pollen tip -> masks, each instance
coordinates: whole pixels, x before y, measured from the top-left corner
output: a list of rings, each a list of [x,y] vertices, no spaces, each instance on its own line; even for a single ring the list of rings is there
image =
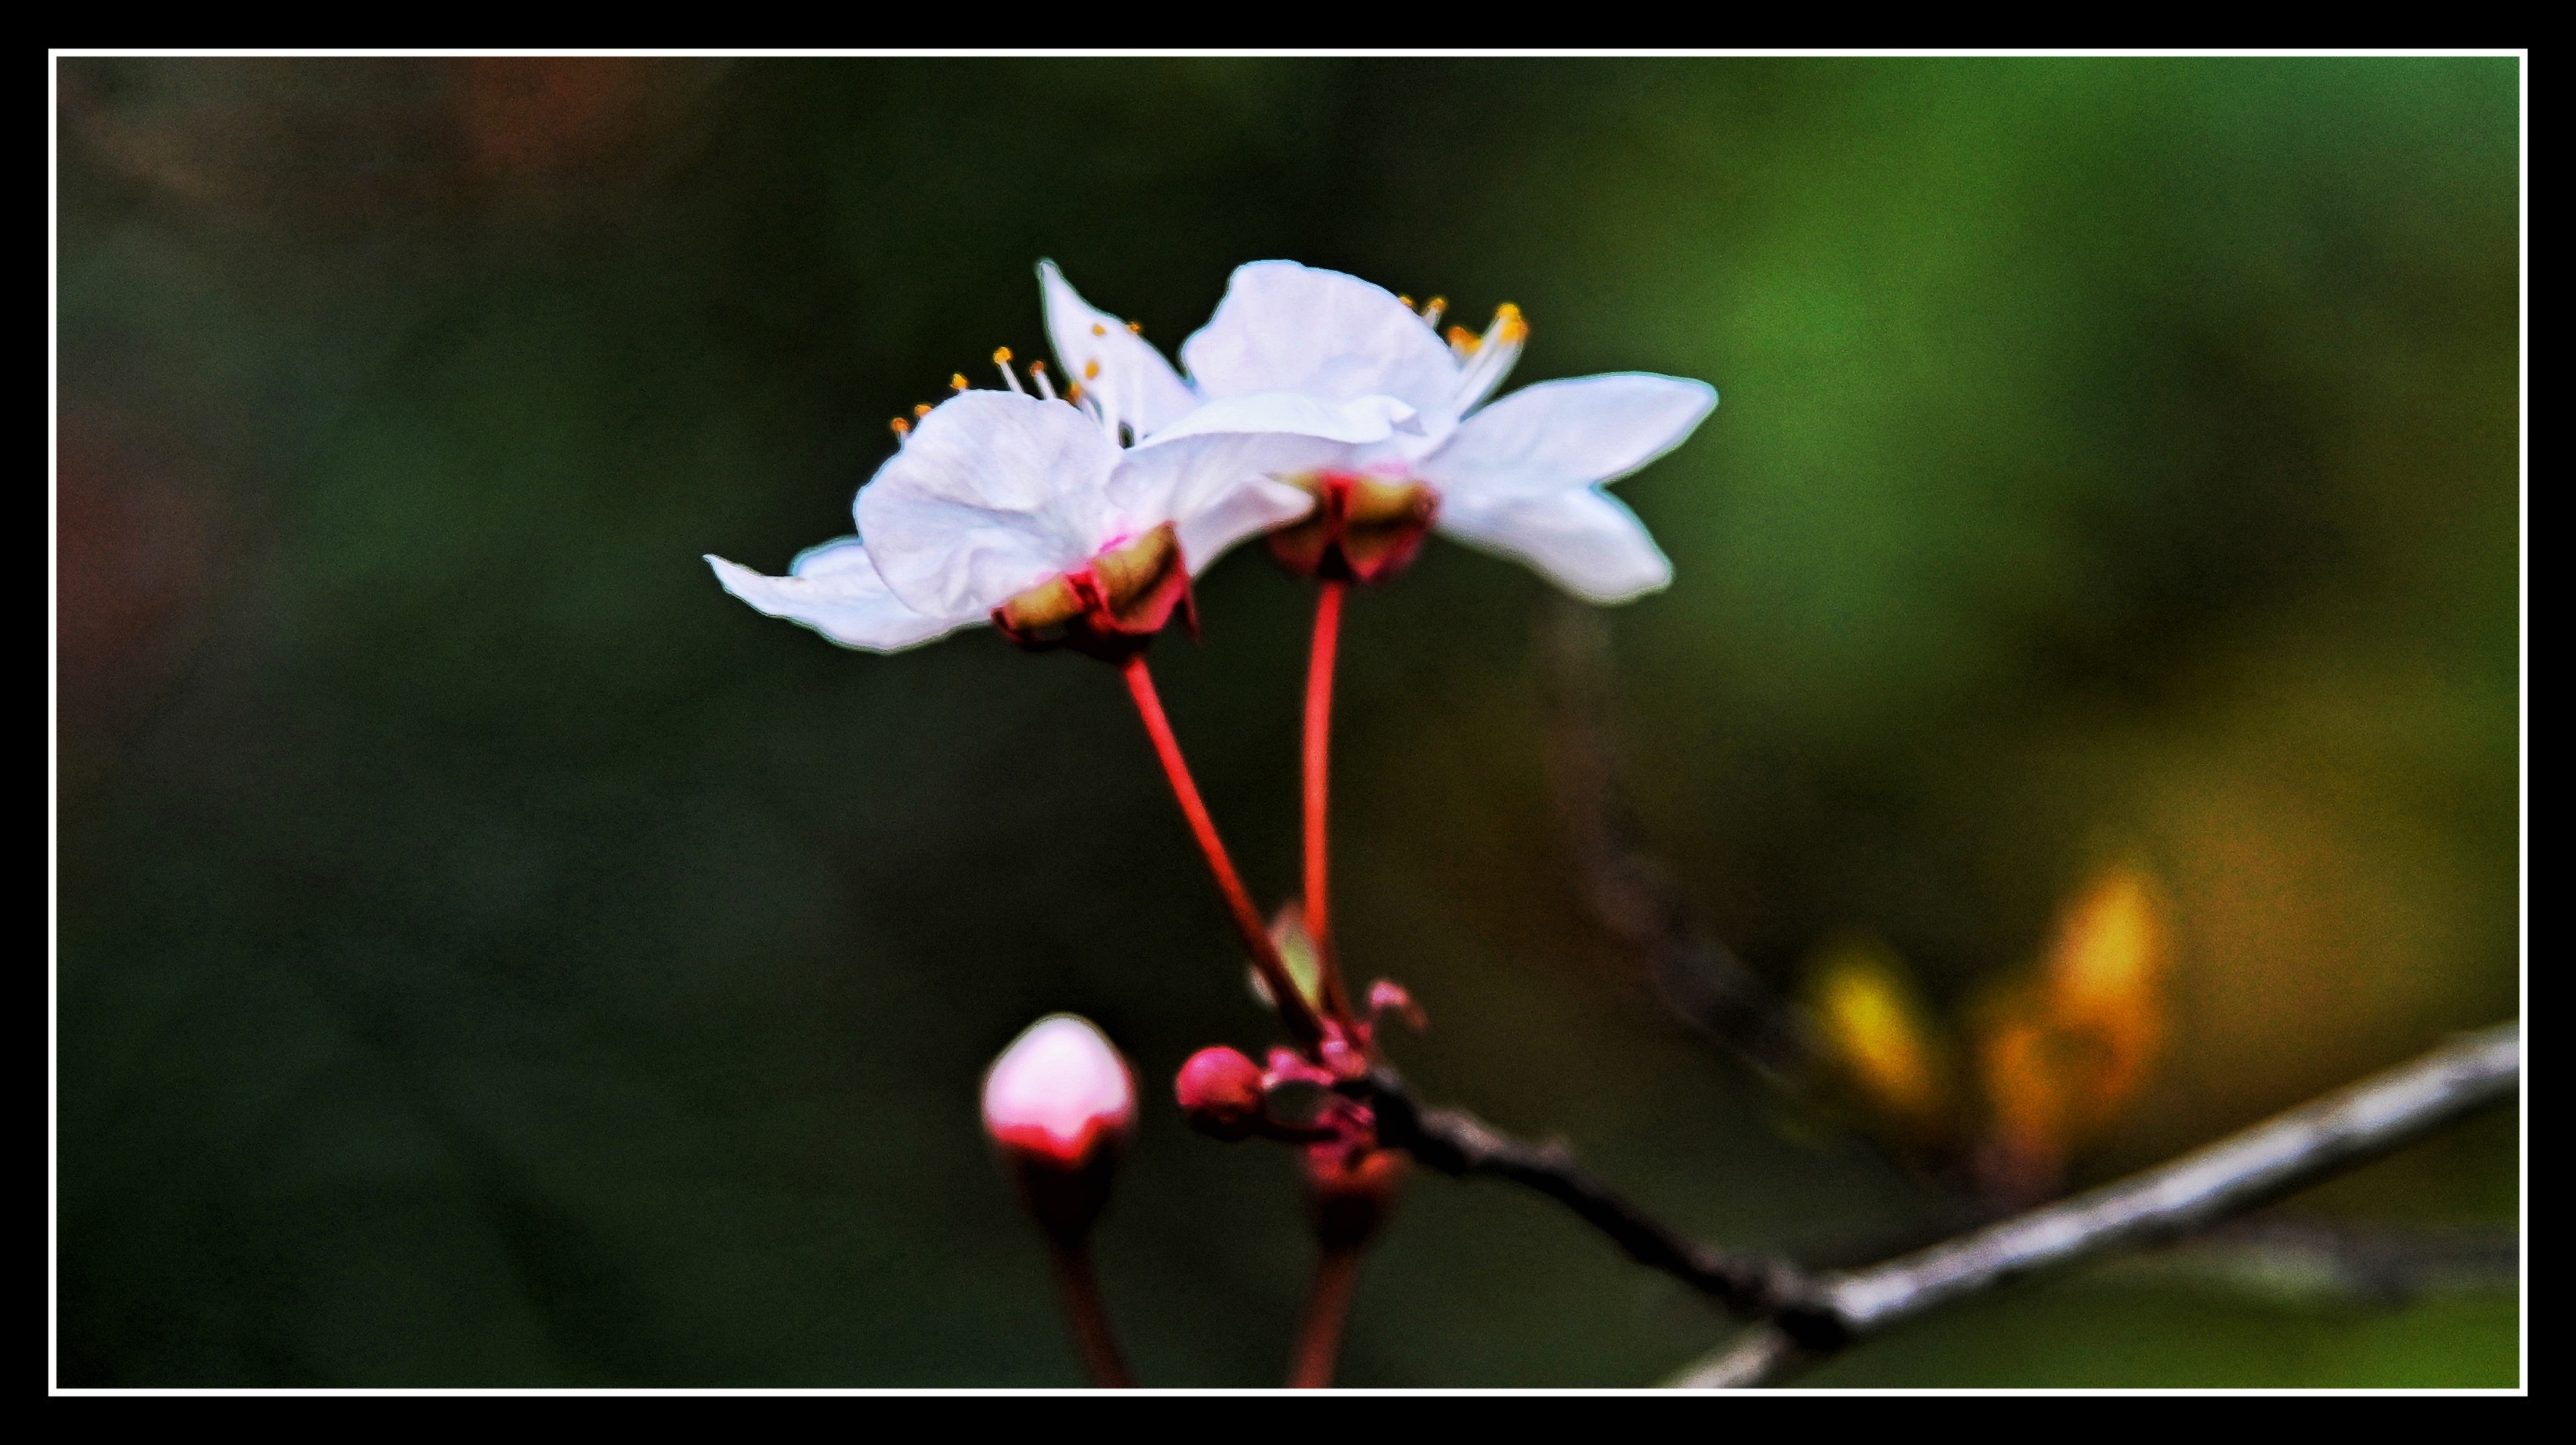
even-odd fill
[[[1010,362],[1014,357],[1009,347],[999,347],[993,354],[992,360],[998,364]]]
[[[890,426],[891,430],[899,437],[907,436],[911,428],[909,421],[899,416],[891,419]]]
[[[1408,309],[1415,309],[1415,304],[1413,300],[1409,295],[1399,293],[1398,298],[1399,302]]]
[[[1481,345],[1479,338],[1461,326],[1452,325],[1448,330],[1446,338],[1453,349],[1464,355],[1472,355]]]
[[[952,390],[960,392],[968,389],[968,380],[962,373],[953,373],[949,384]]]
[[[1141,335],[1142,327],[1141,322],[1135,321],[1128,321],[1125,328],[1132,334],[1136,334]]]
[[[1029,367],[1033,373],[1043,373],[1048,369],[1045,360],[1031,360]]]
[[[1104,336],[1106,333],[1106,328],[1104,324],[1096,322],[1091,325],[1091,333],[1096,336]]]
[[[929,403],[916,404],[912,414],[916,419],[926,416],[933,408]]]
[[[1097,358],[1086,362],[1084,369],[1084,380],[1093,380],[1098,377],[1100,370],[1100,365]]]
[[[1064,397],[1068,403],[1079,405],[1083,399],[1084,392],[1080,382],[1070,382]]]

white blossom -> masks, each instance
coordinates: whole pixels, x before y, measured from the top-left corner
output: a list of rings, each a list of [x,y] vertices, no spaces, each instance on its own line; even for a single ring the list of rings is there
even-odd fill
[[[1427,487],[1437,493],[1437,531],[1526,562],[1570,592],[1596,602],[1625,601],[1668,584],[1671,566],[1633,513],[1600,489],[1679,445],[1716,404],[1716,392],[1700,381],[1643,373],[1618,373],[1543,383],[1486,404],[1520,353],[1528,330],[1517,309],[1506,305],[1481,337],[1456,329],[1443,341],[1435,320],[1380,287],[1340,272],[1269,260],[1238,267],[1216,312],[1180,349],[1186,379],[1137,335],[1081,300],[1051,264],[1040,268],[1052,339],[1069,371],[1093,369],[1111,384],[1113,419],[1164,445],[1196,435],[1278,432],[1334,439],[1342,444],[1317,470]]]

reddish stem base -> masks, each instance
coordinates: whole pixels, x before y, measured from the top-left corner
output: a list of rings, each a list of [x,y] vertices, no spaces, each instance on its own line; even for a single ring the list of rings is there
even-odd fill
[[[1330,1388],[1336,1372],[1344,1329],[1354,1293],[1361,1250],[1359,1246],[1329,1246],[1321,1249],[1297,1332],[1287,1383],[1290,1388],[1309,1389]]]
[[[1107,1314],[1105,1303],[1086,1248],[1055,1247],[1051,1250],[1055,1275],[1085,1366],[1095,1383],[1104,1388],[1131,1388],[1135,1384],[1118,1345]]]

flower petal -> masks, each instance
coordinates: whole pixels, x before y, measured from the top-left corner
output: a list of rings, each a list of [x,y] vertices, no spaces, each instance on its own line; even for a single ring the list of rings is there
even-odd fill
[[[886,653],[914,646],[983,620],[981,613],[947,619],[926,616],[907,607],[887,589],[859,538],[851,537],[829,542],[798,555],[787,577],[770,577],[712,554],[706,557],[724,588],[760,612],[807,626],[842,646]]]
[[[1047,328],[1059,365],[1097,401],[1113,427],[1122,423],[1140,438],[1183,416],[1198,404],[1198,398],[1160,352],[1116,317],[1092,307],[1065,280],[1053,261],[1041,261],[1038,266]]]
[[[936,616],[979,616],[1027,588],[1082,565],[1120,530],[1103,487],[1120,454],[1090,419],[1069,405],[1006,392],[983,390],[958,393],[926,415],[901,448],[860,492],[853,509],[876,566],[894,595],[918,612]]]
[[[1392,396],[1372,395],[1339,401],[1296,392],[1269,392],[1210,401],[1148,439],[1157,445],[1192,435],[1227,433],[1288,433],[1359,445],[1381,442],[1400,432],[1420,433],[1419,414],[1408,404]]]
[[[1533,496],[1591,485],[1631,473],[1678,445],[1718,403],[1715,391],[1699,381],[1641,373],[1621,373],[1542,383],[1522,389],[1469,416],[1444,445],[1420,463],[1420,475],[1452,499],[1468,495]]]
[[[1351,448],[1332,439],[1275,432],[1201,434],[1153,442],[1127,451],[1108,486],[1120,514],[1139,530],[1168,520],[1176,525],[1184,559],[1194,575],[1244,538],[1298,520],[1313,510],[1313,494],[1272,478],[1319,470],[1346,455]]]
[[[1454,418],[1460,371],[1457,362],[1429,325],[1392,294],[1355,276],[1270,260],[1238,267],[1211,321],[1182,345],[1181,357],[1201,395],[1210,399],[1266,392],[1301,392],[1339,402],[1377,393],[1397,397],[1427,415]]]
[[[1596,489],[1586,488],[1535,496],[1444,495],[1435,528],[1473,546],[1526,562],[1561,588],[1587,601],[1602,604],[1624,602],[1670,584],[1672,568],[1642,524],[1625,505]]]

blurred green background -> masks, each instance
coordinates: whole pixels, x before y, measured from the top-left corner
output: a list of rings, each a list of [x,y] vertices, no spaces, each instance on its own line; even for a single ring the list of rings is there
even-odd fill
[[[1674,587],[1611,615],[1627,761],[1649,840],[1721,935],[1784,990],[1822,937],[1870,929],[1953,1014],[2037,955],[2054,909],[2108,851],[2150,859],[2173,900],[2170,1042],[2144,1095],[2075,1173],[2107,1178],[2517,1008],[2518,65],[2511,60],[1411,61],[66,60],[58,63],[58,1375],[64,1385],[1059,1385],[1080,1379],[1036,1245],[984,1151],[974,1093],[991,1053],[1043,1011],[1088,1013],[1131,1053],[1149,1096],[1145,1132],[1099,1246],[1108,1293],[1150,1384],[1274,1383],[1308,1260],[1287,1157],[1189,1135],[1166,1102],[1169,1073],[1196,1046],[1272,1037],[1115,677],[1077,656],[1023,657],[982,631],[887,659],[841,651],[723,596],[700,553],[770,569],[849,526],[849,497],[891,448],[885,422],[1002,346],[1044,354],[1031,265],[1042,256],[1169,349],[1205,318],[1236,263],[1282,255],[1450,301],[1471,326],[1510,299],[1535,329],[1517,381],[1636,368],[1707,378],[1725,402],[1689,445],[1620,488],[1676,561]],[[1550,805],[1533,576],[1446,544],[1350,614],[1337,762],[1341,923],[1353,968],[1404,979],[1434,1022],[1394,1051],[1426,1095],[1573,1141],[1642,1200],[1707,1238],[1848,1260],[1920,1234],[1953,1206],[1831,1115],[1785,1100],[1668,1019],[1586,915]],[[2513,1384],[2521,1338],[2510,1293],[2364,1308],[2097,1271],[2011,1290],[1839,1360],[1816,1384]],[[1724,1338],[1727,1324],[1533,1196],[1424,1178],[1363,1278],[1343,1378],[1352,1385],[1645,1385]],[[1204,580],[1205,647],[1168,640],[1154,660],[1213,807],[1265,900],[1293,886],[1296,722],[1309,594],[1247,551]],[[2514,1118],[2492,1115],[2302,1201],[2337,1218],[2512,1226],[2520,1167]]]

